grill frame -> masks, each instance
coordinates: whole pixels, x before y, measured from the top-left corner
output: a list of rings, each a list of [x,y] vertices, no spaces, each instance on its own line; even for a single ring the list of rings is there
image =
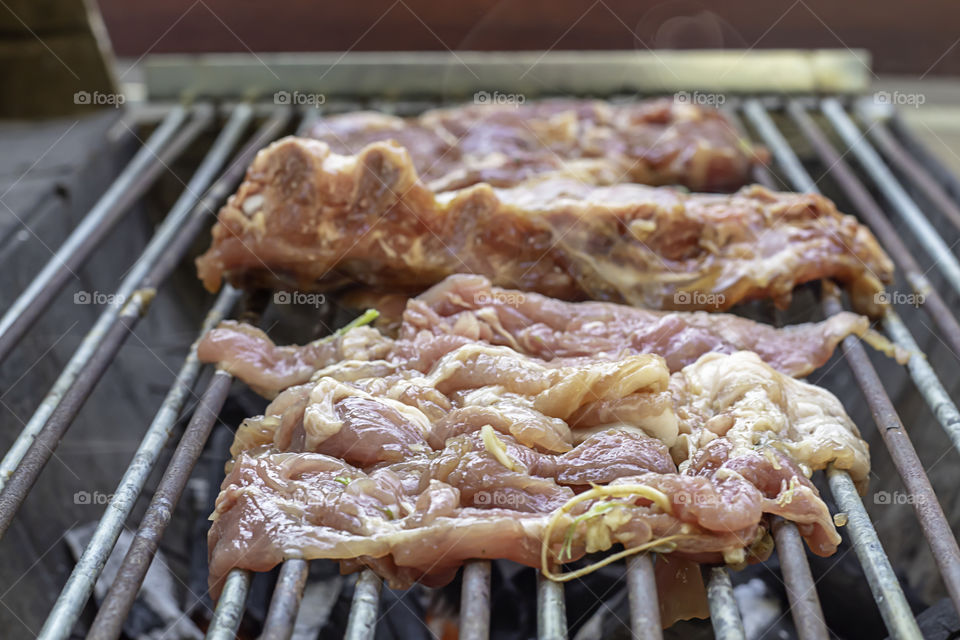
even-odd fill
[[[231,141],[207,153],[222,165],[228,152],[239,144],[244,125],[258,112],[269,116],[214,183],[221,166],[204,172],[169,213],[170,231],[159,230],[156,256],[120,286],[132,294],[123,306],[107,308],[81,348],[38,410],[28,429],[0,465],[0,537],[5,531],[50,454],[138,318],[148,311],[152,295],[142,290],[160,287],[208,216],[216,210],[239,181],[254,152],[283,131],[292,112],[286,107],[240,103],[226,106],[229,124],[220,133]],[[930,283],[883,213],[888,208],[916,223],[921,243],[946,271],[947,280],[960,293],[960,267],[926,217],[847,112],[849,107],[864,120],[881,118],[884,154],[910,153],[885,126],[892,114],[867,114],[855,100],[849,106],[832,97],[810,100],[779,96],[732,99],[735,122],[748,121],[774,153],[776,172],[759,168],[755,179],[772,187],[782,175],[795,188],[809,190],[814,183],[768,114],[775,109],[789,115],[806,136],[859,210],[855,211],[876,234],[916,292],[928,296],[924,307],[952,345],[960,346],[960,327],[954,314]],[[200,370],[195,342],[90,542],[38,637],[63,639],[69,635],[137,497],[157,461]],[[125,561],[125,568],[91,628],[90,637],[116,637],[167,525],[162,516],[175,506],[225,399],[232,379],[227,373],[216,372],[183,435]],[[842,348],[873,410],[880,430],[915,501],[921,522],[932,520],[937,528],[927,534],[955,605],[960,602],[960,551],[938,503],[897,414],[859,341],[848,337]],[[202,102],[190,108],[174,107],[163,122],[171,122],[155,145],[150,142],[120,178],[120,197],[111,188],[91,212],[88,226],[75,230],[64,247],[80,247],[71,259],[82,265],[111,225],[150,183],[143,175],[152,158],[177,153],[177,144],[208,126],[213,106]],[[845,472],[831,469],[826,473],[833,496],[850,519],[847,528],[892,637],[919,638],[919,629],[852,481]],[[797,630],[803,640],[829,637],[796,526],[778,521],[773,527]],[[661,638],[651,560],[646,554],[629,559],[627,577],[632,627],[637,638]],[[306,581],[307,561],[285,561],[265,624],[263,638],[289,637]],[[54,267],[44,271],[0,325],[0,360],[40,312],[65,280]],[[465,638],[485,638],[489,633],[490,563],[473,561],[465,569],[462,610],[468,614],[461,630]],[[914,356],[908,366],[912,380],[960,452],[960,412],[924,357]],[[704,570],[715,632],[718,638],[745,638],[727,569],[713,566]],[[232,639],[241,621],[251,573],[235,569],[228,577],[207,637]],[[360,574],[346,638],[373,638],[381,581],[368,569]],[[562,584],[538,579],[538,628],[541,639],[567,637]],[[890,204],[879,204],[827,140],[827,134],[808,115],[812,107],[825,115]],[[958,205],[919,161],[908,177],[941,208]],[[242,295],[225,286],[199,334],[227,316]],[[893,311],[883,322],[889,336],[898,344],[917,347],[906,326]],[[325,106],[326,112],[345,111],[365,105],[342,101]],[[403,103],[387,101],[372,106],[406,115]],[[321,112],[311,110],[297,114],[302,131]],[[829,315],[839,310],[841,304],[828,294],[823,305]],[[243,306],[251,320],[263,301],[247,300]],[[184,220],[194,221],[178,234],[172,231]]]

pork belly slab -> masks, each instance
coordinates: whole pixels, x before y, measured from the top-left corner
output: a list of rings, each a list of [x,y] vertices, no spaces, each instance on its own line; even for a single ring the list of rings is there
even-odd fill
[[[318,371],[313,380],[281,391],[263,416],[247,419],[238,431],[210,533],[211,584],[216,588],[232,567],[263,571],[290,557],[338,559],[345,571],[368,566],[399,588],[418,580],[434,586],[449,582],[462,562],[471,558],[505,558],[553,572],[558,564],[618,545],[634,549],[651,548],[695,561],[741,563],[769,554],[768,517],[776,514],[796,523],[813,553],[831,555],[840,541],[831,517],[808,475],[830,463],[847,470],[862,487],[869,469],[868,449],[837,399],[826,391],[777,372],[751,352],[709,353],[672,375],[664,359],[647,353],[610,360],[585,358],[546,362],[505,347],[476,342],[448,351],[425,371],[401,368],[385,373],[376,362],[343,360]],[[442,341],[444,336],[430,334],[425,340]]]
[[[510,187],[536,176],[570,176],[596,185],[629,182],[658,185],[679,184],[696,191],[730,191],[746,184],[756,157],[748,142],[741,139],[727,118],[715,109],[660,99],[616,105],[593,100],[548,100],[516,105],[467,105],[428,111],[418,117],[405,119],[376,112],[356,112],[321,118],[307,135],[325,142],[338,154],[353,155],[372,142],[392,140],[408,149],[416,169],[427,186],[436,192],[462,188],[483,182],[499,187]]]
[[[225,280],[240,286],[275,286],[329,291],[349,284],[420,291],[456,272],[486,275],[494,284],[569,300],[619,301],[649,308],[718,311],[750,299],[769,299],[786,306],[796,285],[823,278],[833,278],[849,289],[855,308],[871,315],[881,311],[877,295],[892,278],[893,266],[869,230],[820,195],[776,193],[755,185],[731,195],[690,194],[673,188],[626,184],[595,186],[575,179],[551,177],[501,189],[482,182],[463,189],[438,193],[420,181],[409,152],[390,142],[374,142],[353,155],[336,155],[325,142],[288,137],[259,152],[244,181],[219,214],[210,249],[197,260],[199,277],[213,291]]]
[[[284,388],[309,381],[316,371],[341,360],[376,361],[384,373],[403,366],[425,371],[444,353],[475,340],[507,347],[545,361],[585,358],[615,360],[625,356],[650,353],[662,356],[672,373],[710,352],[754,351],[774,369],[795,377],[806,376],[827,361],[840,341],[850,334],[865,337],[875,346],[905,362],[905,355],[870,330],[867,318],[846,311],[824,321],[777,328],[729,314],[650,311],[612,303],[592,302],[569,303],[539,295],[497,288],[482,276],[454,275],[407,303],[395,339],[369,327],[358,327],[336,336],[301,346],[276,346],[261,329],[228,320],[206,335],[198,348],[201,360],[216,363],[270,399]]]

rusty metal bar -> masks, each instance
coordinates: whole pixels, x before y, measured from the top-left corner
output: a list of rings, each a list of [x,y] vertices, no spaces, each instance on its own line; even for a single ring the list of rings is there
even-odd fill
[[[662,640],[663,636],[659,610],[658,595],[654,572],[653,561],[651,555],[647,553],[628,556],[626,563],[627,571],[627,584],[630,612],[630,624],[632,632],[632,637],[636,640]]]
[[[219,599],[206,635],[207,640],[235,640],[242,619],[251,579],[251,572],[235,569],[230,571],[225,581],[224,587]]]
[[[862,345],[856,337],[849,336],[841,343],[844,353],[864,394],[880,433],[903,481],[911,495],[919,521],[933,553],[945,584],[955,607],[960,611],[960,550],[921,463],[897,413]],[[758,101],[748,101],[744,110],[756,124],[764,139],[797,188],[814,193],[818,192],[817,187]],[[829,316],[838,313],[843,309],[839,301],[829,291],[824,294],[824,308]],[[895,323],[899,323],[899,319],[891,309],[886,314]],[[923,356],[916,354],[910,360],[920,360]],[[952,404],[947,395],[946,402]]]
[[[805,552],[802,539],[795,524],[778,517],[773,520],[772,528],[781,569],[783,574],[792,616],[799,640],[829,640],[829,634]]]
[[[230,287],[225,287],[207,317],[182,367],[143,439],[132,461],[111,499],[89,543],[78,561],[39,634],[37,639],[67,638],[80,615],[136,501],[167,441],[185,402],[190,394],[201,368],[197,355],[197,345],[204,335],[229,313],[240,293]]]
[[[186,203],[149,244],[150,259],[137,262],[119,290],[130,298],[121,301],[122,306],[119,311],[104,313],[70,361],[3,461],[4,467],[13,469],[0,494],[0,537],[6,532],[20,506],[75,417],[133,329],[147,311],[158,288],[177,265],[205,221],[205,217],[226,195],[242,174],[243,164],[235,164],[201,201],[191,208],[220,164],[208,165],[193,185],[197,190],[188,187],[181,201]],[[239,116],[217,141],[221,143],[218,148],[218,161],[226,154],[243,128],[247,116],[242,109]],[[22,458],[16,460],[16,454],[25,447]],[[271,123],[286,121],[274,118]],[[200,179],[207,182],[200,188]]]
[[[941,425],[953,442],[955,447],[960,451],[960,412],[907,328],[890,305],[883,318],[884,327],[896,344],[911,354],[908,369],[912,379]],[[770,127],[765,127],[765,141],[769,144],[778,160],[782,160],[791,180],[798,188],[811,192],[818,192],[817,187],[802,166],[789,160],[797,156],[764,112],[755,113],[754,117],[768,122]],[[948,329],[947,337],[959,338],[956,330],[957,322],[932,288],[923,288],[930,283],[924,279],[916,284],[918,295],[929,295],[932,305],[931,310],[936,309],[938,302],[943,309],[940,319]],[[848,171],[844,175],[841,163],[828,165],[830,171],[839,170],[846,179],[856,183],[855,178]],[[893,245],[910,254],[898,239]],[[886,229],[888,235],[896,236],[894,229]],[[879,211],[871,211],[876,217],[883,217]],[[885,225],[881,224],[880,228],[884,229]]]
[[[939,503],[922,464],[890,399],[883,387],[883,383],[870,361],[862,345],[857,339],[850,336],[842,342],[844,354],[867,400],[881,436],[908,491],[913,498],[913,505],[918,519],[941,573],[942,578],[955,607],[960,612],[960,549]],[[843,309],[835,297],[828,295],[823,302],[827,313],[833,315]]]
[[[847,528],[854,548],[885,623],[892,637],[898,640],[920,640],[922,636],[891,565],[854,484],[848,473],[831,467],[826,471],[830,488],[840,510],[848,516]]]
[[[563,583],[555,582],[544,577],[542,573],[538,571],[537,599],[538,640],[566,640],[568,633],[566,617]]]
[[[733,591],[732,583],[726,567],[711,567],[706,569],[707,577],[707,592],[712,626],[716,640],[746,640],[746,636],[738,606]]]
[[[249,119],[249,107],[236,111],[176,202],[140,257],[128,271],[113,297],[118,303],[108,305],[81,343],[38,408],[18,436],[0,464],[0,490],[4,489],[10,476],[19,464],[37,435],[45,426],[56,408],[83,372],[93,356],[101,346],[123,313],[136,319],[149,308],[152,296],[140,294],[137,308],[125,308],[124,301],[136,297],[140,289],[148,289],[159,284],[176,265],[181,255],[170,250],[191,211],[222,165]]]
[[[960,294],[960,262],[923,212],[909,196],[875,149],[866,141],[859,128],[835,98],[826,98],[821,103],[821,109],[850,150],[858,159],[879,189],[908,224],[919,241],[934,260],[938,269],[945,275],[948,283]]]
[[[491,565],[489,560],[475,560],[467,563],[464,567],[461,594],[459,640],[485,640],[489,637],[490,619],[490,585]]]
[[[30,284],[7,309],[0,321],[0,361],[4,360],[53,299],[131,206],[208,125],[214,112],[209,105],[201,105],[189,111],[181,106],[172,109],[126,167],[73,231]],[[192,111],[193,116],[188,124],[181,128]]]
[[[309,571],[309,562],[302,559],[287,559],[283,564],[272,597],[260,640],[289,640],[293,632]]]
[[[915,292],[923,301],[922,307],[933,319],[954,351],[960,354],[960,324],[928,278],[867,188],[858,179],[848,164],[834,148],[800,102],[792,100],[787,103],[787,111],[800,130],[810,143],[825,167],[829,167],[829,172],[871,228],[904,273],[905,278]],[[952,436],[956,445],[960,449],[960,426]]]
[[[131,608],[177,503],[215,423],[231,386],[232,375],[218,369],[211,379],[175,451],[144,516],[113,583],[98,612],[88,636],[96,640],[116,638],[120,635],[123,623]]]
[[[944,216],[960,231],[960,206],[924,168],[912,158],[907,150],[902,147],[883,122],[876,120],[869,133],[875,143],[894,166],[909,178],[941,211]]]
[[[372,570],[366,569],[360,575],[357,581],[344,640],[373,640],[379,612],[379,596],[382,585],[382,581]]]

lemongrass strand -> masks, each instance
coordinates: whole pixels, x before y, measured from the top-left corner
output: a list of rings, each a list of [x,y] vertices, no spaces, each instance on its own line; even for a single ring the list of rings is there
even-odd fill
[[[695,537],[690,535],[680,534],[677,534],[653,540],[635,547],[632,547],[606,557],[602,560],[577,570],[561,574],[554,574],[545,566],[541,567],[544,576],[551,580],[558,582],[564,582],[581,577],[620,559],[625,557],[646,551],[677,539]]]
[[[541,547],[541,568],[545,576],[550,577],[548,553],[553,531],[561,517],[569,512],[579,503],[599,497],[630,497],[637,496],[645,498],[657,505],[663,511],[668,514],[672,514],[672,507],[666,494],[649,486],[640,484],[622,484],[619,485],[596,486],[592,489],[573,497],[552,513],[544,531]],[[561,561],[562,559],[559,555],[556,560]],[[576,527],[576,522],[571,525]]]

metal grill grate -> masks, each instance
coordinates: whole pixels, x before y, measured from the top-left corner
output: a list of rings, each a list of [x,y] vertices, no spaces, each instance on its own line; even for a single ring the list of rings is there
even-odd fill
[[[854,208],[854,213],[871,227],[912,288],[927,299],[923,307],[953,351],[960,354],[960,323],[934,287],[872,193],[877,190],[891,210],[907,222],[950,286],[960,293],[960,263],[909,192],[920,192],[960,229],[960,209],[928,167],[916,159],[885,124],[890,115],[860,111],[857,101],[773,97],[729,101],[731,114],[740,126],[748,125],[774,154],[774,171],[759,169],[754,179],[769,186],[813,192],[818,188],[781,129],[789,122]],[[184,192],[118,290],[126,304],[107,307],[0,464],[0,536],[5,532],[59,441],[138,320],[148,312],[152,298],[237,183],[256,151],[288,130],[288,123],[296,115],[303,130],[318,113],[298,114],[287,108],[239,104],[227,107],[227,121]],[[215,120],[211,104],[169,109],[156,131],[44,269],[0,320],[0,360],[6,356],[65,283],[70,268],[83,264],[128,206],[147,189],[163,167]],[[38,636],[45,639],[69,637],[134,504],[158,460],[201,370],[194,343],[92,537]],[[165,529],[225,401],[232,379],[220,370],[209,381],[142,520],[116,580],[94,621],[89,638],[117,638]],[[847,338],[841,347],[915,507],[916,514],[954,605],[960,607],[960,550],[909,437],[877,373],[857,338]],[[848,519],[846,528],[890,634],[897,638],[920,638],[920,631],[858,493],[846,472],[830,468],[826,474],[833,497]],[[777,519],[773,531],[796,629],[801,640],[826,640],[829,635],[797,526]],[[893,307],[882,320],[885,331],[896,344],[914,353],[908,366],[910,378],[960,452],[960,412]],[[634,638],[661,638],[652,559],[645,554],[627,560],[627,585]],[[261,638],[290,638],[307,576],[308,562],[290,559],[283,564]],[[465,639],[488,638],[490,626],[490,562],[476,560],[464,568],[460,634]],[[728,570],[720,567],[704,568],[714,632],[719,639],[745,638]],[[229,574],[208,631],[209,638],[233,638],[242,619],[251,573],[236,569]],[[369,569],[359,574],[346,635],[349,640],[373,639],[382,581]],[[567,638],[563,585],[540,577],[537,588],[539,638]],[[197,338],[229,314],[242,295],[228,286],[220,293]],[[228,158],[258,114],[264,122],[228,163]],[[823,308],[828,315],[840,311],[841,303],[824,288]],[[257,303],[245,304],[245,320],[256,321]],[[327,111],[356,109],[363,104],[326,104]],[[864,183],[845,158],[857,160],[868,180]],[[403,114],[401,102],[371,105]],[[886,165],[881,152],[907,180],[903,183]],[[836,148],[831,140],[839,136],[845,148]],[[866,138],[860,125],[871,127]]]

